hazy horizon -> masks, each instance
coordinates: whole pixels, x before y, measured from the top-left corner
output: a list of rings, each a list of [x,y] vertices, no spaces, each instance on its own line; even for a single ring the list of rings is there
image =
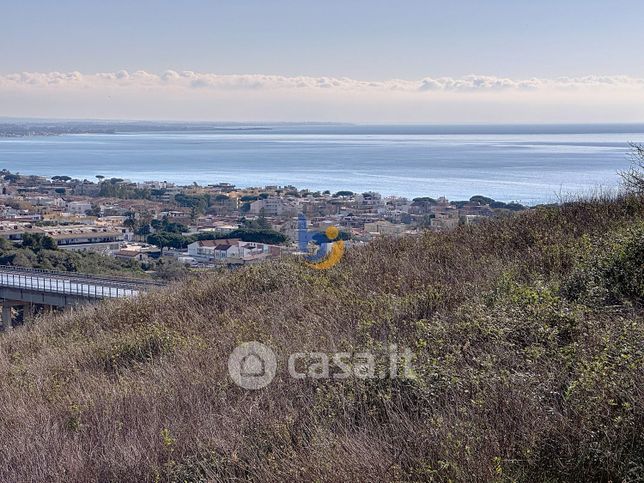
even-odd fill
[[[42,123],[46,122],[63,123],[97,123],[171,125],[238,126],[250,128],[254,126],[306,125],[335,126],[368,126],[381,127],[392,126],[458,128],[477,127],[495,128],[506,127],[526,128],[533,127],[632,127],[638,127],[644,129],[644,121],[625,122],[621,121],[601,122],[497,122],[472,122],[468,121],[458,122],[401,122],[379,121],[325,121],[313,119],[300,121],[242,120],[238,121],[194,119],[179,120],[163,118],[159,119],[141,118],[93,118],[17,116],[0,116],[0,123],[18,123],[23,122]]]
[[[312,2],[287,0],[231,2],[144,0],[134,3],[118,0],[107,3],[65,0],[54,3],[36,0],[8,5],[0,19],[0,116],[52,118],[248,122],[493,123],[620,123],[644,122],[644,65],[637,60],[644,37],[639,21],[644,15],[644,4],[633,0],[520,3],[501,0],[446,3],[432,0],[407,0],[395,3],[377,0]]]

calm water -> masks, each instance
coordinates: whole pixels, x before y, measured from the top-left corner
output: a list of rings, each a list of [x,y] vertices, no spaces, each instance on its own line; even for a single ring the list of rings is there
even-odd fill
[[[558,195],[588,192],[597,187],[609,188],[618,185],[617,171],[629,167],[628,142],[644,142],[644,126],[600,127],[550,127],[441,129],[435,126],[303,126],[253,130],[198,132],[135,132],[101,135],[68,135],[52,137],[0,138],[0,167],[25,174],[62,175],[95,180],[95,175],[126,178],[136,181],[165,180],[183,184],[229,182],[241,187],[271,184],[282,185],[289,184],[314,190],[330,190],[375,191],[412,197],[445,195],[450,199],[465,199],[475,194],[481,194],[505,201],[517,201],[530,204],[555,200]]]

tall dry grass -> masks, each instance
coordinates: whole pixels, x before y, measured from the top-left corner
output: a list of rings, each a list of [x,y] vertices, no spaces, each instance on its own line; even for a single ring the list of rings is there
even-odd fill
[[[203,276],[136,299],[105,303],[46,318],[0,337],[0,479],[4,481],[300,481],[488,481],[492,480],[553,481],[637,481],[644,472],[642,428],[644,410],[642,295],[631,281],[639,276],[636,256],[644,219],[644,201],[637,196],[574,201],[451,231],[414,238],[380,240],[367,247],[350,251],[339,266],[324,272],[312,271],[295,259],[255,266],[224,275]],[[284,370],[288,353],[304,351],[382,351],[391,343],[412,348],[416,354],[413,379],[293,380]],[[260,340],[276,351],[280,369],[272,385],[256,392],[236,387],[227,374],[227,357],[238,343]],[[623,267],[623,277],[602,286],[612,267]]]

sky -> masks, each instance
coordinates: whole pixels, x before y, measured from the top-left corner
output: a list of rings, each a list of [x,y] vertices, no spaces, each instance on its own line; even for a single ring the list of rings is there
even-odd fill
[[[644,64],[642,60],[644,4],[641,0],[460,0],[189,0],[31,1],[0,0],[0,116],[239,121],[464,122],[644,122]]]

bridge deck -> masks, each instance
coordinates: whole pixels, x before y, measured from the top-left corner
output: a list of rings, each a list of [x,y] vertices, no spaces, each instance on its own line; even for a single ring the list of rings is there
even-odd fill
[[[20,289],[36,292],[69,295],[77,297],[95,299],[131,297],[161,284],[150,281],[130,279],[93,276],[33,269],[27,269],[16,267],[0,267],[0,287]]]

